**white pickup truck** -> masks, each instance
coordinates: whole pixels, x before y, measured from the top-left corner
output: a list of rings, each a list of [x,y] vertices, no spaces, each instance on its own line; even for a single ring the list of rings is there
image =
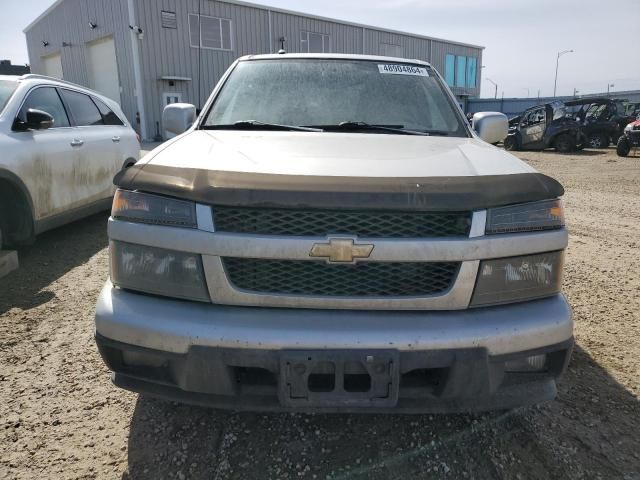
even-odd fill
[[[117,190],[109,223],[111,276],[97,302],[96,342],[117,386],[162,398],[225,408],[259,410],[444,412],[510,408],[555,398],[556,380],[566,368],[573,346],[572,312],[560,290],[567,237],[561,200],[563,186],[492,144],[506,135],[507,119],[500,114],[477,114],[472,131],[439,74],[427,63],[406,59],[349,55],[284,54],[243,57],[230,67],[196,120],[193,106],[167,106],[163,128],[180,134],[116,177]]]

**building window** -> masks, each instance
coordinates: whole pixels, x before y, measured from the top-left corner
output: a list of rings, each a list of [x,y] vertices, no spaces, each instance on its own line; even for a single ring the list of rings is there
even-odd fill
[[[453,87],[455,83],[455,56],[447,53],[445,60],[445,80],[448,86]]]
[[[450,87],[469,88],[476,88],[477,84],[477,58],[475,57],[456,56],[448,53],[445,58],[445,81]]]
[[[301,32],[301,52],[306,53],[325,53],[330,52],[330,39],[329,35],[309,32]]]
[[[477,58],[473,57],[467,57],[467,67],[466,84],[468,88],[476,88],[477,63]]]
[[[162,10],[161,13],[161,26],[164,28],[177,29],[177,17],[175,12],[167,11]]]
[[[195,14],[189,14],[189,21],[190,39],[191,47],[200,48],[222,50],[232,50],[231,33],[231,20]]]
[[[456,56],[456,79],[455,86],[464,88],[466,85],[466,60],[467,60],[465,56]]]
[[[166,106],[176,103],[181,103],[182,101],[182,94],[178,92],[164,92],[162,96],[163,100],[163,107]]]
[[[402,58],[404,55],[402,46],[393,44],[381,43],[380,46],[380,54],[384,56],[394,57],[398,57]]]

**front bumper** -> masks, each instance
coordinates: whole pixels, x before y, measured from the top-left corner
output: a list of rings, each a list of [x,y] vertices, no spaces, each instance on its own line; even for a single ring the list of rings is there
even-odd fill
[[[115,373],[114,382],[122,388],[189,403],[235,409],[322,411],[330,412],[364,411],[447,412],[510,408],[551,399],[556,395],[555,381],[566,368],[573,344],[571,311],[563,296],[504,306],[455,311],[420,312],[313,310],[235,307],[187,302],[142,295],[118,289],[107,283],[99,299],[96,314],[96,340],[104,360]],[[295,379],[284,374],[285,361],[303,357],[310,370],[334,358],[338,384],[342,386],[348,374],[369,375],[373,386],[385,381],[389,386],[389,395],[381,400],[345,393],[293,401],[284,392]],[[506,360],[547,353],[546,370],[538,373],[505,373]],[[389,368],[381,377],[364,364],[371,358],[385,358]]]
[[[640,146],[640,130],[632,130],[626,133],[626,135],[628,139],[632,146],[636,147]]]

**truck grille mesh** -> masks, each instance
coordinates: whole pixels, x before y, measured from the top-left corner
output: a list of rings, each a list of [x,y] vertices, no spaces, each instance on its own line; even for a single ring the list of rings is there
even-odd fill
[[[217,231],[271,235],[322,236],[337,234],[366,237],[406,238],[468,236],[471,223],[471,212],[423,212],[348,210],[293,209],[225,207],[214,207],[214,224]]]
[[[444,292],[450,288],[458,272],[460,262],[415,263],[406,262],[396,263],[373,263],[369,262],[343,265],[314,261],[297,261],[226,257],[222,259],[229,281],[237,288],[247,291],[263,293],[297,295],[379,297],[394,296],[425,296]]]

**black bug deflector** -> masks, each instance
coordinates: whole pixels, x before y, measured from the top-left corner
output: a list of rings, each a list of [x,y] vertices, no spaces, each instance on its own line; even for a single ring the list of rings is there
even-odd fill
[[[562,185],[554,179],[539,173],[524,173],[503,175],[428,177],[346,177],[289,175],[222,171],[145,164],[133,166],[120,172],[114,179],[115,185],[121,188],[177,197],[211,205],[297,208],[304,207],[346,209],[385,209],[431,211],[453,211],[476,210],[513,204],[557,198],[565,194]]]

